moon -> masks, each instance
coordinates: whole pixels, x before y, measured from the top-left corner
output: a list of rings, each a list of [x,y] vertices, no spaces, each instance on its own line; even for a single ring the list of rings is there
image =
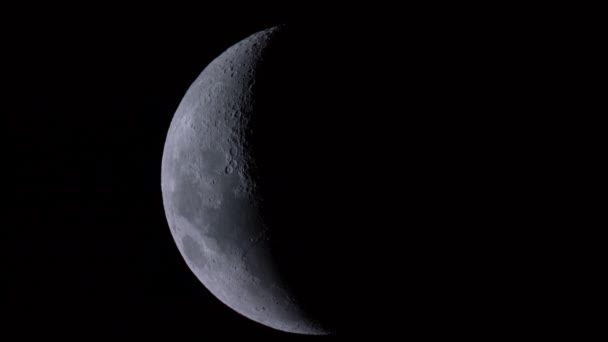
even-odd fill
[[[305,144],[306,140],[312,141],[313,124],[303,122],[299,110],[290,110],[295,92],[288,91],[294,79],[303,76],[305,68],[294,68],[294,56],[298,55],[294,38],[285,27],[274,27],[254,34],[229,48],[207,66],[187,91],[173,118],[167,135],[162,159],[161,184],[165,212],[172,235],[187,265],[207,289],[222,302],[245,317],[278,330],[299,334],[322,335],[336,333],[333,282],[330,278],[334,271],[330,256],[332,247],[319,245],[316,241],[332,241],[316,235],[328,229],[317,221],[315,212],[323,212],[322,204],[315,210],[310,209],[310,189],[318,189],[320,185],[314,163],[303,164],[315,143]]]

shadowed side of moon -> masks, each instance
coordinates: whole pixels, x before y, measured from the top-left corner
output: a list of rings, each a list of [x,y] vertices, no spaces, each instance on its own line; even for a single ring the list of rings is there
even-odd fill
[[[161,181],[166,216],[178,247],[188,265],[202,283],[225,304],[250,319],[283,331],[305,334],[326,334],[335,332],[335,238],[330,222],[319,219],[330,210],[331,195],[319,196],[330,182],[322,171],[330,153],[321,141],[331,135],[324,127],[320,113],[301,97],[310,98],[294,80],[301,79],[311,70],[300,63],[307,46],[295,44],[297,35],[284,28],[273,28],[253,35],[230,48],[211,63],[194,82],[182,100],[170,126],[163,155]]]

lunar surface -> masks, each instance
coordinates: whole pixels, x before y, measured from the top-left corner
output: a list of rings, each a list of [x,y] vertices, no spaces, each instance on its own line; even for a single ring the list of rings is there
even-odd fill
[[[331,246],[314,244],[319,241],[331,241],[317,235],[328,229],[314,216],[324,208],[314,209],[315,205],[304,192],[321,185],[312,179],[318,174],[313,163],[307,162],[308,167],[299,165],[315,144],[302,143],[315,135],[311,130],[316,124],[304,124],[298,110],[288,110],[293,94],[287,91],[292,78],[302,74],[302,70],[284,74],[285,68],[293,68],[289,59],[297,54],[290,51],[286,29],[276,27],[255,34],[232,46],[209,64],[187,91],[171,122],[164,149],[161,178],[164,207],[172,235],[188,266],[211,293],[228,306],[248,318],[270,327],[287,332],[318,335],[335,333],[332,285],[336,282],[328,278],[333,272],[330,255]]]

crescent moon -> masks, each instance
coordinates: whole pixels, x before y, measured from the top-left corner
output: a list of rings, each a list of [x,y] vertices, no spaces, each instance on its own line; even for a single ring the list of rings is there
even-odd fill
[[[252,155],[250,137],[254,130],[251,119],[257,114],[255,90],[260,65],[284,29],[276,27],[254,34],[231,47],[210,63],[187,91],[173,118],[167,136],[162,159],[161,182],[164,207],[169,226],[178,248],[190,269],[212,294],[232,309],[252,320],[276,329],[293,333],[319,335],[334,333],[333,331],[304,309],[277,266],[276,256],[272,256],[272,235],[267,223],[260,213],[259,182],[255,177],[256,159]]]

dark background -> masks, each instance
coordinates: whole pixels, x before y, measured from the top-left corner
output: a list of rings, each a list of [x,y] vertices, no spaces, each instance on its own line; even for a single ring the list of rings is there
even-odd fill
[[[289,16],[268,14],[249,15],[186,9],[169,13],[107,13],[95,10],[77,15],[19,14],[17,19],[7,25],[4,53],[8,56],[4,78],[10,89],[11,113],[4,116],[4,136],[7,140],[8,171],[12,180],[6,187],[10,198],[5,207],[8,213],[4,239],[7,255],[3,281],[8,287],[2,309],[7,317],[2,324],[20,334],[41,334],[45,336],[112,334],[117,336],[189,338],[206,339],[246,337],[302,340],[308,337],[282,333],[253,322],[231,310],[210,294],[189,269],[178,252],[165,219],[160,188],[160,166],[164,142],[170,121],[185,91],[209,62],[230,46],[253,33],[275,25],[294,22]]]
[[[337,273],[342,277],[341,329],[347,333],[371,329],[376,334],[393,329],[407,336],[418,332],[424,336],[495,336],[532,323],[540,302],[522,302],[525,294],[543,292],[515,274],[534,275],[542,266],[523,259],[526,250],[539,244],[539,236],[531,233],[540,224],[543,199],[559,191],[550,182],[552,171],[539,166],[550,157],[554,141],[537,133],[548,132],[569,99],[553,89],[560,85],[560,43],[569,33],[538,19],[549,17],[547,10],[465,7],[410,8],[342,11],[305,16],[296,9],[279,15],[261,9],[241,11],[191,8],[144,11],[86,9],[31,9],[3,13],[3,82],[6,87],[2,117],[5,203],[3,286],[8,286],[2,304],[3,326],[22,334],[89,336],[108,333],[120,336],[191,338],[238,337],[296,339],[314,339],[281,333],[247,320],[215,299],[186,267],[174,243],[164,216],[160,186],[160,164],[167,127],[186,89],[210,61],[234,43],[259,30],[286,23],[311,30],[331,63],[327,76],[318,79],[336,117],[330,126],[338,137],[329,170],[336,176],[331,195],[340,194],[326,212],[335,211],[331,221],[341,228]]]

